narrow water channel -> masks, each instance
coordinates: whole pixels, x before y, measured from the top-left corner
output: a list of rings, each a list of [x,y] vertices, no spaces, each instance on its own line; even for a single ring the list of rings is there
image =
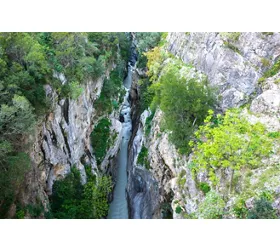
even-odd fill
[[[110,219],[128,219],[128,205],[126,197],[127,173],[128,148],[128,144],[132,133],[131,109],[129,101],[129,94],[132,82],[132,75],[133,67],[129,64],[127,76],[124,81],[124,86],[126,90],[125,99],[121,111],[121,116],[123,116],[124,120],[122,124],[122,140],[120,145],[120,149],[118,157],[118,168],[116,185],[113,194],[113,200],[110,205],[108,217]]]

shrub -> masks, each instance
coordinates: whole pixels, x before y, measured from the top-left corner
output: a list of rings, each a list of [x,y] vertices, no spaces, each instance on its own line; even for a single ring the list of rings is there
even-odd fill
[[[125,91],[122,85],[123,81],[123,77],[124,67],[120,61],[116,68],[112,71],[110,73],[109,79],[105,79],[104,82],[102,90],[100,96],[96,102],[95,101],[95,106],[99,114],[108,114],[112,112],[114,108],[118,108],[119,104],[122,102]]]
[[[92,181],[87,183],[84,187],[83,194],[83,199],[81,200],[81,204],[79,210],[79,217],[81,218],[96,219],[104,218],[108,213],[109,207],[108,200],[108,196],[109,194],[112,190],[112,181],[110,177],[106,176],[102,176],[102,177],[97,178],[95,182]]]
[[[208,219],[221,219],[224,213],[225,202],[224,201],[216,192],[212,191],[211,191],[207,193],[204,201],[199,205],[198,212],[199,218]]]
[[[108,200],[108,195],[112,189],[112,182],[110,177],[105,176],[101,176],[97,178],[94,177],[89,170],[89,167],[87,167],[87,182],[84,186],[81,184],[80,173],[75,167],[71,167],[71,173],[62,180],[56,181],[53,186],[53,193],[50,198],[51,206],[51,211],[46,218],[75,219],[93,219],[102,218],[106,216],[108,212],[109,207]]]
[[[20,210],[16,212],[16,218],[19,219],[24,219],[25,214],[24,210]]]
[[[248,213],[248,218],[251,219],[273,219],[277,218],[276,213],[271,204],[266,198],[263,197],[258,200],[255,201],[254,206]]]
[[[53,186],[52,195],[50,196],[51,210],[55,218],[67,219],[76,218],[78,215],[79,206],[80,200],[82,196],[83,191],[83,187],[81,183],[80,173],[78,169],[74,167],[72,167],[70,172],[64,179],[55,181]]]
[[[147,169],[151,169],[150,168],[148,157],[148,150],[143,144],[142,147],[137,159],[137,164],[139,164],[143,166]]]
[[[43,204],[28,204],[27,206],[27,210],[31,217],[34,218],[39,218],[42,213],[43,213],[44,209],[42,205]]]
[[[83,88],[77,83],[79,82],[72,82],[68,84],[67,83],[62,86],[61,91],[61,96],[64,97],[69,98],[75,100],[77,100],[79,96],[83,93]]]
[[[280,132],[269,132],[268,135],[268,137],[273,138],[280,138]]]
[[[150,50],[158,45],[161,39],[161,33],[159,32],[136,32],[137,48],[139,56],[139,57],[137,65],[138,68],[143,68],[146,66],[147,62],[147,56],[143,53],[149,50]]]
[[[248,209],[246,208],[245,201],[242,199],[238,199],[236,203],[235,203],[233,207],[233,211],[236,217],[240,219],[244,219],[247,218],[248,214]]]
[[[196,141],[189,142],[192,147],[193,145],[193,162],[194,166],[191,170],[195,173],[197,169],[203,169],[208,171],[209,177],[213,184],[217,184],[218,180],[215,175],[214,169],[221,168],[229,168],[233,170],[231,178],[231,187],[233,181],[234,171],[243,168],[253,169],[261,166],[262,164],[261,159],[270,155],[272,148],[272,141],[267,136],[265,126],[260,123],[252,124],[243,117],[241,117],[239,110],[234,109],[226,112],[224,117],[217,115],[219,122],[218,124],[213,124],[213,111],[209,111],[209,115],[205,120],[205,125],[200,127],[196,133],[195,131]]]
[[[207,185],[209,184],[205,182],[201,182],[200,184],[199,182],[199,189],[205,194],[207,194],[211,189],[209,185]]]
[[[148,116],[145,122],[145,135],[148,136],[149,136],[152,126],[153,116],[154,118],[155,112],[152,112],[149,117]]]
[[[110,134],[110,129],[111,123],[109,119],[108,118],[104,118],[100,120],[94,129],[90,136],[93,149],[97,162],[98,165],[100,165],[105,156],[106,155],[109,144]]]
[[[180,207],[182,206],[177,205],[179,206],[176,206],[175,212],[178,214],[179,214],[184,210]]]

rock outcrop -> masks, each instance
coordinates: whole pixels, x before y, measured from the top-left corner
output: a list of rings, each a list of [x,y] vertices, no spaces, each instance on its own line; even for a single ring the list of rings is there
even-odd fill
[[[220,105],[223,110],[232,107],[240,106],[248,102],[251,96],[254,96],[260,92],[258,84],[258,79],[262,76],[263,72],[279,58],[280,54],[280,34],[276,33],[269,35],[261,33],[242,33],[234,40],[229,39],[221,33],[210,33],[206,32],[200,33],[182,33],[174,32],[167,35],[168,49],[171,53],[180,58],[187,64],[191,64],[208,76],[210,83],[218,87],[221,97]]]

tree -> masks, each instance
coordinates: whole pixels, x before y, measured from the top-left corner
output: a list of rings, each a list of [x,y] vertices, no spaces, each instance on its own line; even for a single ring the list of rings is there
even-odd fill
[[[69,219],[73,218],[77,218],[79,212],[80,204],[80,200],[82,199],[83,191],[83,185],[81,184],[81,180],[80,173],[78,169],[74,167],[72,167],[70,172],[64,179],[55,181],[50,199],[51,206],[51,210],[55,218]]]
[[[161,109],[164,113],[164,120],[167,129],[171,131],[170,138],[171,140],[179,150],[180,153],[189,153],[189,147],[188,143],[195,128],[202,123],[207,114],[208,109],[213,107],[215,104],[214,94],[212,89],[208,84],[206,80],[200,82],[198,79],[190,79],[188,80],[180,76],[179,67],[176,65],[170,65],[168,69],[162,74],[159,80],[159,88],[158,86],[159,93],[156,94]]]
[[[218,115],[214,118],[214,112],[210,110],[209,114],[205,120],[205,124],[195,133],[196,139],[190,142],[190,145],[193,146],[193,153],[192,170],[195,174],[200,169],[208,171],[209,177],[213,184],[217,184],[218,182],[215,172],[218,168],[224,169],[228,168],[232,170],[230,190],[231,192],[234,171],[243,168],[256,168],[261,166],[262,164],[261,160],[266,157],[271,153],[272,145],[270,138],[268,138],[266,130],[263,124],[260,123],[252,124],[243,117],[241,115],[238,109],[227,110],[224,116]]]
[[[88,182],[85,186],[83,195],[83,199],[81,203],[81,213],[82,218],[100,219],[101,218],[105,217],[108,213],[109,207],[108,200],[108,196],[109,194],[112,190],[112,182],[111,178],[106,176],[103,176],[96,179],[96,182]]]
[[[35,124],[35,117],[33,113],[33,108],[28,101],[24,96],[14,95],[12,102],[13,105],[9,106],[4,104],[1,105],[0,116],[0,136],[3,138],[8,138],[11,140],[18,135],[26,134],[30,132],[33,128]]]

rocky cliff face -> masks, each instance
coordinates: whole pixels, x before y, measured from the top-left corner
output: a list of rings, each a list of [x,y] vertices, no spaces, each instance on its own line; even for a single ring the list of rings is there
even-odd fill
[[[234,40],[228,38],[221,33],[169,33],[167,37],[167,50],[187,64],[192,64],[199,71],[206,75],[211,85],[216,86],[219,91],[219,106],[222,111],[232,107],[240,107],[244,104],[243,113],[252,124],[259,121],[266,125],[269,131],[279,131],[280,127],[279,118],[280,97],[279,86],[280,73],[267,79],[260,85],[257,80],[280,58],[280,34],[242,33]],[[198,173],[195,181],[187,165],[191,160],[192,155],[186,156],[180,155],[168,139],[168,133],[160,131],[160,122],[162,118],[162,112],[158,109],[152,121],[152,127],[149,136],[145,136],[145,119],[150,114],[146,111],[142,114],[140,124],[133,142],[132,153],[132,159],[133,170],[138,179],[140,190],[134,197],[135,207],[141,203],[146,204],[152,200],[154,212],[150,211],[149,218],[161,218],[160,208],[164,201],[171,202],[173,210],[173,218],[183,218],[181,214],[175,212],[178,205],[188,214],[196,213],[199,204],[204,200],[205,195],[198,187],[197,182],[210,183],[205,172]],[[271,158],[264,160],[264,168],[253,170],[250,174],[240,173],[236,186],[239,193],[249,188],[247,183],[255,188],[253,192],[260,192],[265,188],[271,190],[276,193],[276,199],[272,204],[280,213],[279,206],[280,173],[275,168],[279,161],[279,154],[274,154]],[[220,185],[216,191],[223,195],[229,184],[231,171],[215,173],[221,180]],[[137,158],[143,145],[148,148],[148,156],[150,164],[149,171],[137,163]],[[230,211],[237,197],[233,195],[228,198],[226,208]],[[247,209],[252,207],[252,197],[246,200]],[[263,182],[263,177],[271,176],[272,180],[268,182]],[[273,152],[278,152],[279,145],[275,143]],[[158,186],[158,193],[154,193],[153,185]],[[150,198],[145,194],[150,187]],[[140,173],[145,171],[145,176]]]
[[[81,96],[76,100],[72,100],[68,98],[59,100],[58,95],[49,85],[45,86],[47,95],[51,98],[52,109],[43,122],[38,128],[31,154],[32,164],[32,170],[28,175],[26,179],[25,186],[21,192],[21,199],[24,204],[35,204],[41,201],[44,207],[45,211],[48,211],[49,202],[47,196],[51,194],[54,181],[63,178],[70,172],[70,168],[74,166],[78,168],[81,174],[82,182],[86,182],[85,164],[90,166],[94,174],[98,169],[90,141],[90,135],[95,125],[101,117],[97,115],[94,103],[99,96],[102,88],[105,77],[109,77],[110,68],[105,75],[94,81],[89,81],[84,84],[84,90]],[[120,140],[121,123],[119,120],[119,110],[116,110],[108,116],[111,121],[111,134],[117,134],[112,144],[99,168],[103,172],[110,172],[114,178],[115,171],[113,167],[115,163],[114,158],[118,152]],[[65,77],[59,76],[61,82],[65,81]]]
[[[262,75],[264,71],[278,59],[280,55],[280,33],[269,34],[259,33],[242,33],[233,39],[228,38],[221,33],[169,33],[167,38],[168,44],[168,50],[173,54],[180,58],[187,64],[193,64],[196,69],[200,70],[207,75],[211,84],[218,87],[221,96],[220,107],[224,110],[230,107],[235,107],[247,103],[251,97],[261,92],[257,82]]]

